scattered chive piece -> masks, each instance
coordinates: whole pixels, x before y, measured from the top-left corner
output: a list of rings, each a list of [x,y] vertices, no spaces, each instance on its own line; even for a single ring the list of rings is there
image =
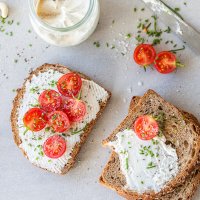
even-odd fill
[[[145,9],[146,8],[142,8],[141,11],[144,11]]]
[[[71,134],[72,135],[74,135],[80,133],[86,129],[87,127],[87,123],[86,125],[83,129],[79,130],[75,130],[73,131],[72,129]]]
[[[30,89],[31,94],[32,93],[35,93],[39,91],[39,87],[37,86]]]
[[[128,171],[129,166],[128,162],[128,158],[126,158],[126,168]]]
[[[163,32],[170,33],[171,33],[171,29],[168,25],[168,28]]]
[[[151,163],[148,163],[147,169],[150,169],[156,167],[156,166],[153,162],[149,162]]]
[[[106,46],[109,47],[109,43],[107,41]]]
[[[48,84],[49,86],[54,87],[57,85],[57,81],[53,80],[49,83]]]
[[[99,41],[96,41],[92,44],[95,45],[98,49],[100,46],[100,45]]]
[[[112,24],[116,23],[115,22],[115,20],[112,20]]]
[[[160,44],[161,40],[162,39],[155,38],[152,43],[153,47],[154,46],[158,44]]]
[[[183,48],[168,50],[173,53],[179,51],[186,49],[185,48],[185,46],[181,47]]]
[[[13,61],[16,63],[19,61],[16,59]]]
[[[32,107],[39,107],[39,104],[37,103],[35,104],[28,104]]]
[[[141,181],[141,184],[144,184],[144,181]]]
[[[180,10],[181,9],[177,7],[175,8],[174,9],[175,12],[179,12]]]
[[[131,33],[129,33],[125,36],[128,38],[131,38],[132,34],[131,36]]]
[[[135,6],[134,11],[135,12],[137,12],[137,8]]]
[[[14,21],[15,20],[9,20],[7,23],[10,25],[12,25]]]
[[[31,33],[31,30],[29,28],[28,33]]]

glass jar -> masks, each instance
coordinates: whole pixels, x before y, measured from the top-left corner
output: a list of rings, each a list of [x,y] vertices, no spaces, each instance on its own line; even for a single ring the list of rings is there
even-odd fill
[[[84,17],[79,21],[71,26],[64,27],[60,28],[54,27],[50,25],[43,20],[37,15],[36,6],[36,1],[38,0],[29,0],[30,16],[31,23],[35,31],[43,40],[52,45],[64,47],[77,45],[86,40],[94,31],[95,30],[98,23],[100,14],[100,10],[99,1],[97,0],[89,0],[89,4],[88,9]]]

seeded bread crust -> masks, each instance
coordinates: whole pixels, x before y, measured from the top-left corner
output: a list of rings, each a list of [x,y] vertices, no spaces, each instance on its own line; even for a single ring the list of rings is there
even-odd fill
[[[187,140],[185,143],[185,139],[181,141],[178,134],[184,134],[180,132],[175,133],[171,136],[165,134],[167,139],[176,149],[179,158],[179,162],[183,162],[180,170],[176,177],[173,178],[173,180],[169,181],[166,185],[160,192],[156,193],[154,191],[150,191],[142,194],[139,194],[136,192],[123,189],[126,184],[125,178],[120,169],[120,163],[115,162],[115,169],[111,169],[109,165],[111,176],[115,179],[114,183],[108,179],[105,179],[105,175],[107,175],[106,168],[104,170],[100,178],[100,182],[105,185],[117,191],[121,195],[128,199],[160,199],[164,195],[173,192],[175,188],[184,183],[186,179],[191,173],[195,168],[199,157],[200,145],[200,126],[197,119],[192,115],[185,112],[179,110],[164,100],[157,94],[154,91],[150,90],[141,98],[139,97],[134,97],[131,102],[128,116],[125,119],[111,135],[107,139],[102,142],[105,147],[107,143],[116,139],[116,134],[120,131],[122,131],[127,128],[131,127],[135,119],[139,116],[143,114],[154,114],[154,109],[158,109],[159,106],[164,112],[170,112],[172,117],[172,113],[181,119],[179,123],[183,123],[187,131]],[[187,158],[188,155],[183,155],[179,152],[183,151],[189,147],[188,154],[190,155],[190,159]],[[157,107],[153,109],[149,109],[148,106],[153,106],[154,102],[158,102]],[[189,142],[192,137],[191,145]],[[169,132],[172,130],[170,128]],[[166,125],[169,126],[169,124]]]
[[[25,81],[22,88],[17,90],[17,94],[14,100],[13,101],[13,108],[11,114],[11,123],[13,135],[14,140],[18,147],[21,143],[21,140],[19,136],[18,128],[17,124],[18,116],[18,109],[20,106],[20,102],[24,95],[25,91],[25,84],[28,79],[30,82],[33,76],[34,75],[38,76],[39,73],[48,71],[48,70],[52,69],[56,71],[58,71],[64,74],[68,72],[69,69],[72,72],[76,72],[64,66],[59,64],[45,64],[43,65],[32,72],[31,72],[29,76]],[[102,113],[108,102],[111,96],[111,93],[107,91],[109,95],[108,99],[104,102],[100,102],[100,110],[97,114],[97,115],[96,119],[91,121],[88,125],[85,131],[81,134],[80,141],[81,142],[77,143],[71,153],[71,157],[68,162],[63,168],[61,174],[66,174],[74,165],[76,158],[76,157],[80,150],[82,145],[84,144],[87,138],[95,124],[98,119]],[[77,73],[83,78],[88,80],[92,80],[83,74],[78,72],[75,73]],[[22,148],[20,148],[26,158],[28,158],[25,152]]]

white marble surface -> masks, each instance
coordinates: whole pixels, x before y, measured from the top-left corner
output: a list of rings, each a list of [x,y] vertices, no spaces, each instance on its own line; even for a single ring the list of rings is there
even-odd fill
[[[150,11],[133,13],[133,9],[136,5],[139,9],[143,7],[139,0],[100,0],[101,8],[101,18],[97,29],[93,35],[85,42],[77,47],[67,48],[61,48],[49,46],[35,35],[32,30],[30,34],[27,30],[32,29],[29,22],[27,1],[21,0],[7,0],[10,7],[10,17],[15,20],[13,26],[6,26],[8,30],[13,31],[13,36],[10,37],[0,32],[0,114],[1,118],[0,129],[0,199],[5,200],[36,200],[52,200],[56,199],[71,200],[85,199],[98,200],[113,200],[122,199],[116,193],[101,186],[98,182],[98,178],[109,157],[110,151],[101,147],[101,143],[102,139],[109,135],[112,131],[126,115],[129,102],[133,95],[142,95],[146,90],[150,88],[154,89],[162,95],[168,100],[183,109],[195,114],[200,121],[200,88],[199,84],[200,70],[200,61],[199,56],[195,54],[188,49],[181,53],[180,60],[187,66],[170,75],[161,75],[149,69],[146,73],[132,62],[132,50],[136,44],[132,38],[129,45],[130,51],[122,57],[120,48],[110,49],[105,46],[106,42],[121,46],[119,42],[124,35],[130,32],[134,34],[137,21],[141,16],[151,17]],[[109,105],[92,132],[88,140],[82,149],[78,157],[78,161],[73,169],[65,176],[60,176],[49,173],[33,166],[24,158],[19,150],[14,143],[9,120],[12,103],[15,94],[12,90],[21,86],[25,78],[30,70],[39,66],[45,62],[52,63],[59,63],[67,65],[88,75],[95,80],[111,91],[113,95]],[[200,31],[200,12],[199,14],[200,1],[192,0],[165,1],[174,7],[179,6],[184,17],[187,21]],[[98,40],[101,42],[101,47],[97,48],[93,46],[93,42]],[[196,200],[200,199],[200,190],[198,190],[194,199]],[[174,36],[169,36],[179,43],[181,42]],[[144,86],[137,85],[140,80]],[[15,25],[17,21],[21,22],[19,26]],[[183,6],[183,2],[187,2],[187,6]],[[111,28],[113,19],[115,22]],[[17,59],[17,64],[13,61]],[[32,43],[32,47],[28,46]],[[161,49],[160,45],[157,49]]]

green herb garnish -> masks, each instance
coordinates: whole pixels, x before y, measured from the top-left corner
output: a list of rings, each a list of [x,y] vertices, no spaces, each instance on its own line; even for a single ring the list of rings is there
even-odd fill
[[[156,166],[153,162],[149,162],[151,163],[148,163],[147,169],[155,168]]]
[[[126,38],[131,38],[132,34],[131,36],[131,33],[128,33],[126,36]]]
[[[171,29],[168,25],[168,28],[163,32],[170,33],[171,33]]]
[[[125,161],[126,161],[126,168],[128,171],[129,166],[128,159],[127,157]]]
[[[45,130],[45,132],[49,132],[51,128],[50,127],[46,127]]]
[[[57,81],[53,80],[49,83],[48,84],[49,86],[54,87],[57,85]]]
[[[31,94],[32,93],[36,93],[39,92],[39,87],[37,86],[30,89]]]
[[[95,45],[98,49],[100,46],[100,42],[98,41],[96,41],[92,44]]]
[[[147,156],[154,157],[155,156],[152,150],[151,151],[151,146],[147,146],[149,147],[145,146],[143,147],[142,145],[140,150],[139,148],[139,154]]]
[[[185,46],[181,47],[183,48],[169,50],[169,51],[174,53],[178,51],[181,51],[185,49]]]
[[[71,130],[71,135],[73,135],[83,132],[81,131],[85,131],[87,127],[87,123],[86,125],[83,129],[79,130]]]

